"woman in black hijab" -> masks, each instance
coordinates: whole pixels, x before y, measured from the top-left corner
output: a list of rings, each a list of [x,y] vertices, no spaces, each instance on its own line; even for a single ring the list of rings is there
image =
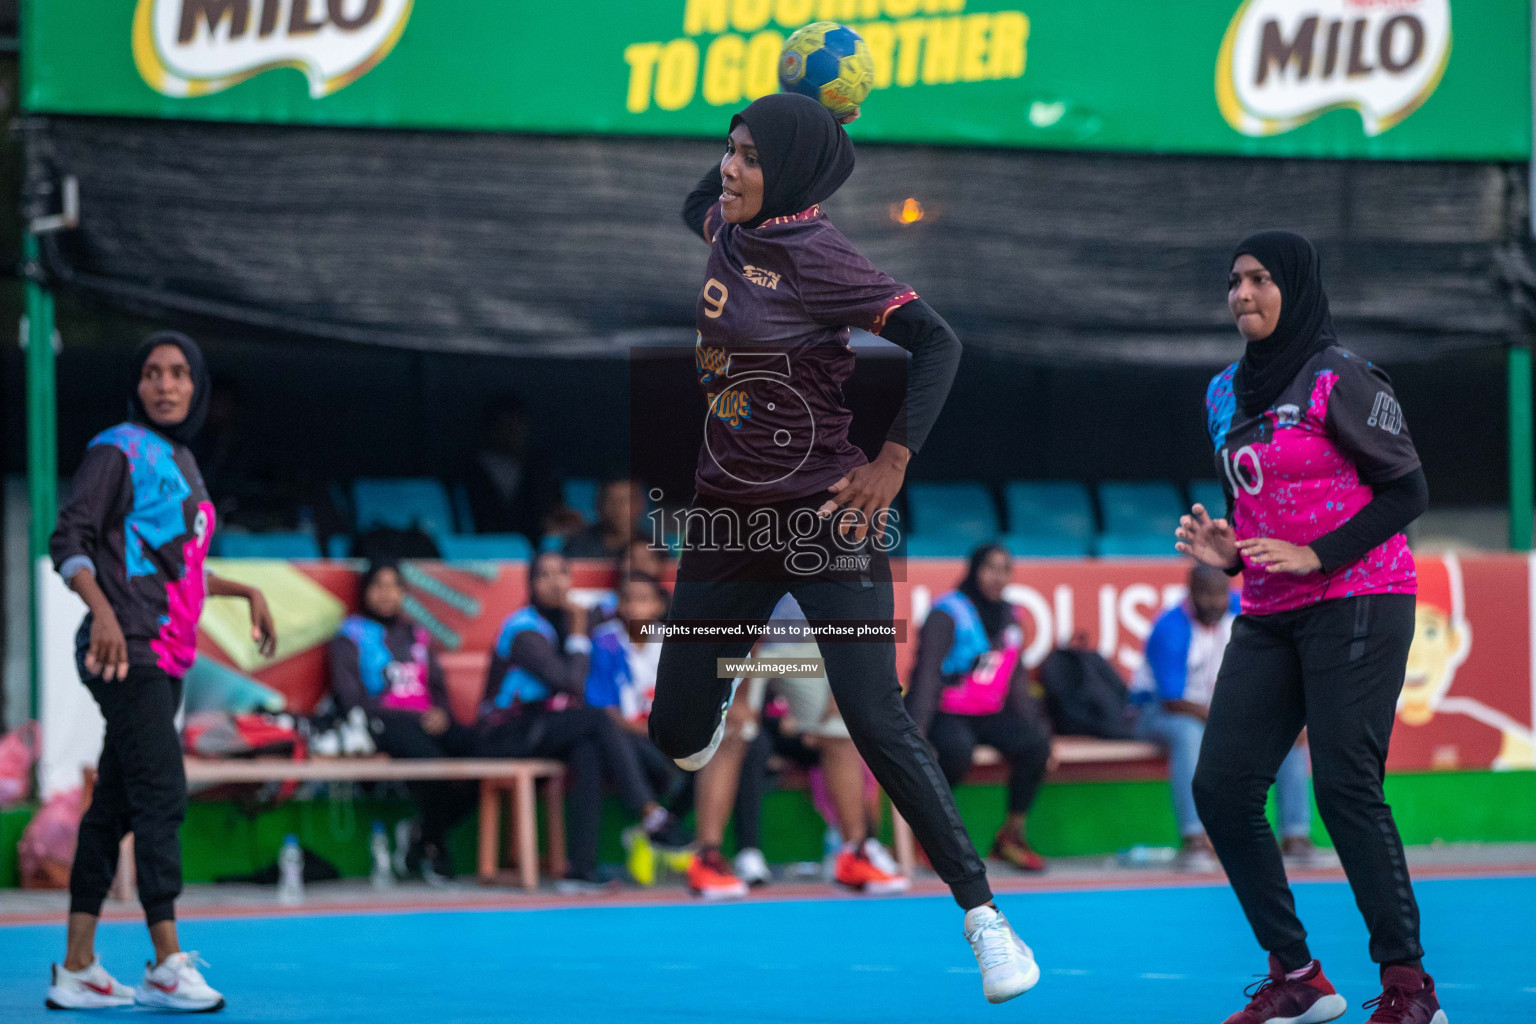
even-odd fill
[[[631,746],[607,711],[584,704],[592,647],[585,608],[570,599],[571,575],[568,560],[557,552],[538,553],[529,565],[528,604],[505,619],[492,653],[480,719],[479,754],[488,757],[549,757],[564,761],[570,769],[567,824],[570,870],[558,884],[563,891],[578,892],[601,888],[597,858],[603,779],[613,782],[625,807],[640,819],[640,828],[625,837],[632,851],[641,842],[676,849],[686,845],[680,822],[662,807]]]
[[[792,593],[813,625],[833,620],[893,623],[888,510],[949,391],[961,348],[952,330],[913,291],[871,265],[830,222],[821,207],[851,175],[855,156],[846,132],[823,106],[801,95],[763,96],[732,118],[720,170],[708,173],[685,204],[684,219],[711,247],[696,314],[695,365],[708,410],[671,613],[673,620],[721,620],[743,631],[715,642],[664,641],[649,731],[657,746],[689,771],[704,768],[719,747],[735,684],[718,676],[717,660],[745,657],[754,643],[749,628],[766,623],[783,594]],[[820,644],[836,702],[862,756],[913,830],[966,914],[965,931],[982,966],[984,994],[996,1003],[1018,996],[1039,979],[1032,956],[993,905],[984,864],[965,833],[930,747],[922,740],[902,701],[892,638]],[[912,351],[903,401],[874,460],[847,440],[851,418],[841,387],[854,368],[851,328],[869,331]],[[717,849],[702,849],[694,876],[718,880],[722,891],[740,890]]]
[[[107,726],[93,798],[82,820],[72,872],[66,959],[54,968],[47,1002],[65,1008],[94,1008],[132,1003],[175,1010],[210,1010],[223,1005],[222,997],[202,980],[195,954],[180,951],[173,907],[182,885],[178,829],[185,814],[186,782],[175,718],[181,702],[182,681],[196,657],[197,624],[206,594],[244,598],[250,605],[253,643],[265,658],[275,653],[276,637],[271,614],[260,591],[205,572],[204,563],[215,526],[215,512],[188,444],[200,428],[208,403],[208,373],[199,347],[187,336],[170,331],[153,334],[134,353],[126,421],[94,437],[77,472],[71,501],[62,510],[49,546],[56,569],[89,608],[76,639],[80,677],[100,707]],[[121,839],[134,833],[138,889],[156,954],[137,992],[114,981],[94,954],[94,938],[101,907],[115,875]]]
[[[1275,1019],[1326,1021],[1346,1008],[1312,957],[1290,893],[1279,849],[1263,814],[1266,795],[1303,726],[1308,732],[1316,799],[1370,932],[1370,955],[1381,967],[1383,989],[1372,1022],[1444,1024],[1432,980],[1423,970],[1417,910],[1397,828],[1383,797],[1384,764],[1415,625],[1416,568],[1402,532],[1427,506],[1427,484],[1390,381],[1381,369],[1337,346],[1317,253],[1305,237],[1268,230],[1245,239],[1233,255],[1228,304],[1247,346],[1241,359],[1212,380],[1206,414],[1229,510],[1221,520],[1196,504],[1177,529],[1178,550],[1243,578],[1242,606],[1218,675],[1193,786],[1198,813],[1271,966],[1267,980],[1229,1024],[1256,1024]]]
[[[939,764],[952,788],[970,773],[976,745],[984,743],[998,750],[1010,767],[1007,816],[993,843],[992,855],[1025,871],[1043,871],[1046,863],[1025,839],[1025,819],[1045,776],[1051,752],[1050,730],[1026,688],[1027,674],[1020,658],[1024,638],[1013,607],[1002,595],[1013,574],[1010,554],[1001,545],[989,544],[977,548],[970,557],[967,573],[957,589],[937,598],[919,634],[917,657],[906,698],[912,717],[937,751]]]
[[[332,697],[341,713],[362,708],[379,751],[396,758],[466,757],[475,754],[477,740],[474,730],[453,720],[444,674],[426,630],[404,613],[405,584],[399,563],[383,559],[369,564],[359,583],[359,612],[347,618],[329,646]],[[448,832],[475,809],[479,786],[472,780],[416,782],[410,787],[419,811],[419,823],[401,822],[396,854],[404,874],[420,874],[430,884],[440,884],[455,874],[447,846]]]

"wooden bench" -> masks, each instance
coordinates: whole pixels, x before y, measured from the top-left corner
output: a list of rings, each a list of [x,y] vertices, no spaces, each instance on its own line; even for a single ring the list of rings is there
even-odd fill
[[[558,761],[531,759],[396,759],[374,757],[366,758],[215,760],[188,757],[185,761],[188,785],[299,781],[318,782],[434,781],[477,780],[481,783],[477,873],[480,882],[490,883],[502,880],[498,859],[501,795],[509,795],[508,844],[515,874],[509,876],[528,891],[538,889],[538,856],[536,784],[543,781],[549,869],[554,878],[564,877],[566,866],[563,808],[565,766]]]
[[[1057,736],[1052,740],[1052,752],[1056,766],[1049,777],[1054,781],[1108,778],[1149,778],[1165,774],[1165,761],[1162,749],[1154,743],[1131,740],[1108,740],[1089,737]],[[892,810],[895,856],[904,873],[911,878],[916,867],[916,842],[910,827],[893,805]],[[1006,777],[1008,766],[996,749],[978,744],[973,759],[973,768],[966,781],[988,781]]]

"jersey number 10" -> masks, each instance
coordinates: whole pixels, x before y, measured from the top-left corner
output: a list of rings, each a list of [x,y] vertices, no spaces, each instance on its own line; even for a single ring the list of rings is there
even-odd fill
[[[1252,445],[1245,445],[1233,455],[1228,447],[1223,447],[1221,451],[1221,461],[1234,495],[1240,488],[1250,495],[1258,495],[1262,489],[1263,475],[1259,455]]]

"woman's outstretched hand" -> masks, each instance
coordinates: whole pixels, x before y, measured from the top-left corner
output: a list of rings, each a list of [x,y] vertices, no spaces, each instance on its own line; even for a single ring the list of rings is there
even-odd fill
[[[252,623],[252,639],[256,642],[259,652],[263,658],[273,658],[277,648],[277,633],[273,614],[262,592],[254,587],[250,589],[248,597],[249,611]]]
[[[1175,532],[1177,540],[1176,549],[1210,566],[1230,571],[1239,565],[1239,546],[1232,528],[1226,519],[1212,519],[1202,504],[1197,503],[1192,506],[1190,514],[1182,516]]]

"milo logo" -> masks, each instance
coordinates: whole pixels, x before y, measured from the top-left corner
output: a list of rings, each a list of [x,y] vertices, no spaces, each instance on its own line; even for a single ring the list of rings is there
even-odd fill
[[[1228,124],[1247,136],[1268,136],[1287,132],[1337,108],[1358,110],[1366,136],[1379,135],[1405,120],[1435,92],[1448,62],[1452,43],[1450,0],[1246,0],[1228,27],[1219,55],[1216,86],[1219,107]]]
[[[194,97],[218,92],[274,68],[293,68],[307,75],[310,97],[319,99],[359,79],[387,56],[404,31],[414,0],[138,0],[133,27],[133,55],[140,75],[151,88],[168,97]]]

